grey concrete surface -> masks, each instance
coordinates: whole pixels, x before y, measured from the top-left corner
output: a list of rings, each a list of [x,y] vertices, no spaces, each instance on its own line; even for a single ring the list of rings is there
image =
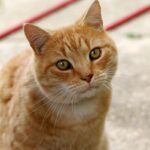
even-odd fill
[[[107,120],[106,126],[108,135],[109,136],[110,150],[150,150],[150,12],[113,31],[109,33],[113,38],[117,45],[119,53],[119,64],[118,71],[115,78],[113,82],[113,96],[112,103]],[[0,31],[2,31],[6,28],[16,23],[29,17],[46,8],[48,8],[64,0],[12,0],[0,0]],[[105,0],[101,0],[102,10],[104,21],[105,26],[110,23],[127,14],[145,5],[150,4],[150,0]],[[44,28],[56,28],[68,25],[77,19],[88,7],[92,0],[81,0],[75,4],[44,19],[36,23],[38,25]],[[0,66],[5,62],[17,52],[21,51],[29,46],[22,31],[5,39],[0,41]]]

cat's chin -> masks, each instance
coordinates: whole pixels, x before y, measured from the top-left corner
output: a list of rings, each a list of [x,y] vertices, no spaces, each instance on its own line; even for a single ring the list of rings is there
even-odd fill
[[[98,91],[99,93],[99,88],[97,87],[91,87],[93,88],[88,88],[77,93],[76,94],[76,98],[73,103],[77,105],[83,103],[85,103],[89,101],[93,101],[91,100],[94,99],[97,95]],[[72,101],[67,101],[69,102],[65,103],[67,105],[72,105]]]
[[[82,91],[79,93],[79,97],[82,99],[83,98],[91,98],[96,96],[99,90],[99,88],[97,87],[93,87],[91,88],[87,88],[87,89]]]

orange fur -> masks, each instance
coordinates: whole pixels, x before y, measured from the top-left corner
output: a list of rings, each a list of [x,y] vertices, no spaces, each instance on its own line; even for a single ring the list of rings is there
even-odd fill
[[[27,50],[19,54],[10,60],[3,68],[0,72],[0,149],[3,150],[81,150],[107,150],[107,144],[104,129],[106,115],[110,104],[111,94],[111,80],[116,71],[117,63],[117,52],[113,42],[106,33],[100,26],[102,23],[101,15],[98,13],[94,13],[94,11],[99,11],[100,9],[98,1],[96,0],[91,6],[86,16],[71,26],[49,33],[35,26],[26,24],[25,29],[25,33],[29,41],[31,46],[34,51]],[[61,59],[67,59],[73,66],[71,69],[64,71],[59,70],[56,66],[56,62]],[[90,51],[96,47],[100,47],[102,51],[102,56],[98,59],[92,62],[89,58]],[[84,79],[88,74],[94,74],[89,84]]]

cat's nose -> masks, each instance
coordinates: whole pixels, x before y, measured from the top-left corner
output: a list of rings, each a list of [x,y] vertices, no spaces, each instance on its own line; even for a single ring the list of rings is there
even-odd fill
[[[88,75],[81,77],[81,79],[89,83],[90,83],[93,76],[93,74],[88,74]]]

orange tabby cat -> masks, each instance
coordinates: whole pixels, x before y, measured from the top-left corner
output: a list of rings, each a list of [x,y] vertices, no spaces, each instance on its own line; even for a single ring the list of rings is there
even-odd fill
[[[73,25],[53,32],[47,32],[37,27],[27,23],[24,28],[26,36],[33,50],[27,50],[19,54],[10,60],[3,68],[0,73],[0,150],[107,150],[107,144],[104,131],[105,118],[109,107],[111,96],[111,80],[116,70],[117,62],[117,52],[113,42],[104,31],[100,11],[100,6],[98,0],[95,0],[85,15]]]

